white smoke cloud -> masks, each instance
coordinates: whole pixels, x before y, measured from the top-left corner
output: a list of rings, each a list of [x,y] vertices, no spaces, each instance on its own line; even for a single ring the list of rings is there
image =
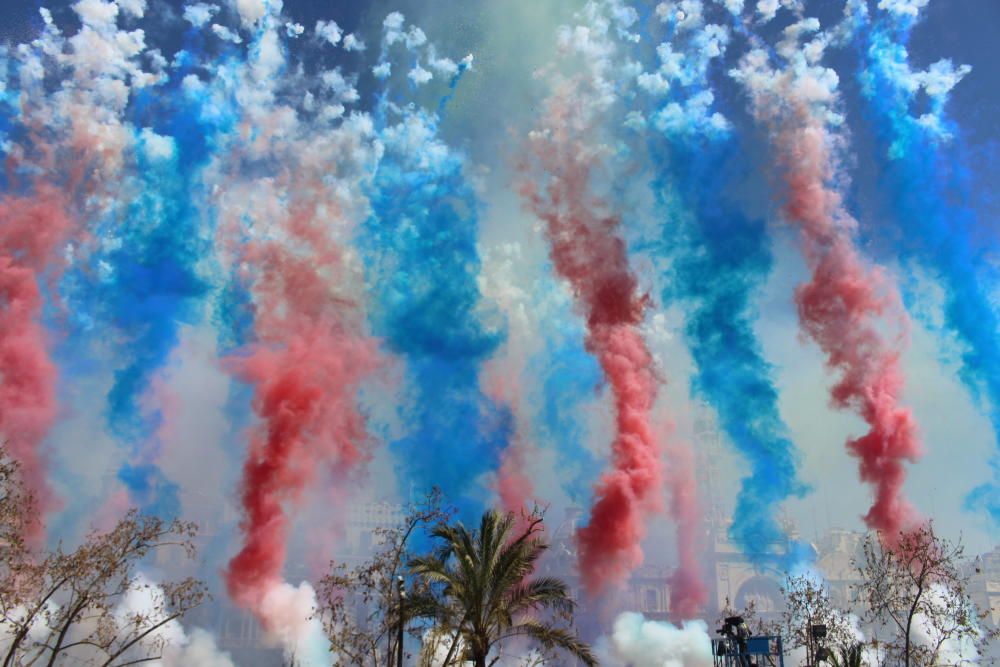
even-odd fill
[[[313,616],[317,607],[315,591],[308,582],[301,582],[298,587],[282,582],[273,586],[265,593],[259,609],[272,640],[280,644],[289,660],[294,657],[296,664],[302,667],[325,667],[330,664],[331,658],[328,642],[319,619]]]
[[[164,642],[162,660],[145,663],[157,667],[186,667],[190,665],[201,667],[235,667],[228,653],[220,651],[211,635],[202,629],[195,629],[189,635],[178,620],[170,620],[151,633],[143,643],[150,645],[160,641]],[[137,619],[144,619],[144,625],[154,625],[168,618],[163,591],[155,582],[140,573],[113,613],[121,627],[133,625]]]
[[[778,0],[759,0],[756,9],[758,16],[765,22],[773,19],[776,15],[779,5]]]
[[[917,74],[917,80],[930,97],[940,97],[948,94],[961,79],[971,72],[971,66],[965,64],[957,66],[949,59],[943,59],[932,64],[928,70]]]
[[[238,13],[245,27],[251,27],[267,14],[267,5],[265,0],[236,0],[235,4]],[[280,2],[278,4],[280,9]]]
[[[326,21],[319,20],[316,24],[314,32],[317,37],[326,41],[332,45],[337,45],[340,41],[343,34],[338,24],[334,20]]]
[[[886,10],[894,14],[898,15],[916,17],[922,9],[928,5],[929,0],[880,0],[877,8]]]
[[[153,160],[167,160],[173,157],[175,152],[175,143],[172,137],[160,135],[148,128],[143,128],[140,133],[140,138],[141,144],[147,158]]]
[[[227,27],[219,24],[212,24],[211,29],[214,34],[219,37],[219,38],[234,44],[242,44],[242,38],[236,33]]]
[[[975,637],[949,637],[934,623],[927,613],[917,613],[914,617],[910,633],[911,641],[917,645],[933,650],[937,647],[935,666],[975,664],[979,663],[980,656],[975,644]],[[933,584],[927,594],[926,599],[932,615],[946,616],[958,608],[962,604],[947,587],[941,584]]]
[[[120,658],[126,661],[131,660],[155,667],[236,667],[228,653],[220,651],[212,635],[199,627],[188,633],[177,619],[167,620],[169,612],[163,590],[149,576],[139,573],[111,613],[112,620],[121,630],[121,637],[135,637],[144,630],[160,624]],[[75,664],[99,664],[108,655],[84,641],[92,633],[104,633],[100,636],[113,636],[108,628],[98,628],[86,612],[70,628],[67,645],[79,640],[84,642],[68,651],[62,659]],[[38,614],[29,629],[24,646],[37,645],[51,639],[59,629],[47,626],[48,614]],[[13,628],[7,624],[0,624],[0,652],[9,649]],[[50,600],[45,606],[53,615],[60,607]],[[16,609],[8,615],[13,619],[23,618],[24,611]],[[159,655],[159,659],[147,659]]]
[[[147,5],[146,0],[117,0],[117,3],[124,12],[129,15],[136,18],[141,18],[144,16]]]
[[[422,85],[430,81],[433,77],[432,73],[417,64],[410,71],[407,76],[416,85]]]
[[[219,11],[219,7],[215,5],[204,3],[194,3],[196,4],[186,5],[183,10],[183,18],[196,27],[202,27],[210,21],[215,14]]]
[[[625,612],[616,617],[610,639],[610,651],[608,656],[613,662],[606,664],[635,667],[711,667],[713,663],[712,649],[707,624],[700,620],[686,621],[679,628],[669,623],[647,620],[641,613]]]
[[[73,9],[77,14],[85,25],[95,27],[102,27],[114,24],[119,10],[118,5],[113,2],[105,2],[102,0],[81,0],[73,5]]]
[[[358,37],[354,33],[350,33],[343,38],[342,46],[347,51],[363,51],[366,47],[364,42]]]

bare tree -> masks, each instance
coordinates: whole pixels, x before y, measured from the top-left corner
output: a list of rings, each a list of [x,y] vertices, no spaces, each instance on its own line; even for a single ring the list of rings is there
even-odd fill
[[[782,586],[782,594],[786,603],[779,622],[778,631],[784,638],[784,649],[788,651],[804,647],[811,652],[817,648],[817,642],[812,633],[813,626],[823,626],[825,635],[822,641],[824,646],[833,649],[849,649],[859,640],[847,613],[839,609],[831,602],[828,590],[823,582],[805,575],[788,577]]]
[[[895,544],[889,547],[879,535],[869,534],[863,544],[863,556],[855,564],[861,580],[856,591],[857,598],[867,610],[865,620],[891,629],[892,639],[880,645],[891,663],[904,665],[927,666],[940,664],[947,647],[971,647],[976,654],[981,653],[985,643],[993,637],[992,633],[983,630],[980,621],[986,616],[977,610],[968,593],[969,577],[961,571],[960,564],[964,551],[960,543],[954,544],[936,535],[930,522],[917,528],[900,534]],[[974,661],[976,656],[951,655],[949,664],[961,664]],[[913,641],[919,631],[922,641]]]
[[[444,507],[440,492],[435,489],[419,502],[408,506],[400,525],[376,528],[372,537],[377,549],[369,559],[353,567],[334,562],[330,573],[318,585],[319,614],[331,643],[332,651],[353,665],[364,667],[384,667],[392,664],[398,648],[398,631],[401,621],[400,586],[399,577],[407,578],[407,564],[414,556],[410,544],[412,536],[427,527],[448,522],[453,510]],[[415,637],[420,629],[414,628],[409,632]]]
[[[67,664],[119,667],[160,659],[167,641],[162,629],[208,598],[204,585],[193,578],[153,585],[136,572],[137,564],[154,551],[170,547],[183,548],[190,558],[194,553],[195,525],[178,521],[168,522],[130,512],[109,532],[90,534],[77,549],[67,551],[61,546],[48,554],[27,549],[21,536],[29,517],[34,516],[34,503],[21,484],[17,467],[0,445],[0,660],[3,667]],[[133,609],[124,603],[128,595],[143,595],[148,604]]]
[[[726,619],[732,617],[737,616],[741,617],[753,634],[758,635],[777,634],[778,628],[772,624],[767,622],[761,618],[757,610],[756,602],[752,599],[747,602],[746,606],[741,609],[734,607],[729,597],[726,597],[723,606],[717,615],[715,623],[716,627],[720,627],[724,625]]]

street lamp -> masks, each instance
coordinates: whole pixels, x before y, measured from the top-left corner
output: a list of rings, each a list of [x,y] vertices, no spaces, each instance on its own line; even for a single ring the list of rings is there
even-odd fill
[[[397,667],[403,667],[403,645],[405,620],[404,611],[404,604],[406,597],[406,592],[404,586],[404,576],[397,576],[398,594],[398,614],[397,639]]]
[[[826,661],[829,657],[829,650],[823,645],[823,641],[827,636],[827,626],[824,624],[811,624],[809,628],[809,640],[807,644],[807,663],[811,666],[816,666],[821,662]]]

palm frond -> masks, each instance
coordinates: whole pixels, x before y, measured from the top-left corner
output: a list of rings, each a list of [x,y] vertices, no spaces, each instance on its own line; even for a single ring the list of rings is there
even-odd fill
[[[508,632],[507,636],[527,636],[537,641],[546,648],[557,648],[567,652],[579,659],[588,667],[596,667],[599,663],[588,645],[564,628],[553,626],[534,619],[526,619],[514,627]]]
[[[550,608],[560,612],[569,613],[575,609],[576,603],[570,598],[566,584],[560,579],[553,577],[541,577],[523,583],[509,591],[506,603],[509,613],[516,614],[538,608]]]

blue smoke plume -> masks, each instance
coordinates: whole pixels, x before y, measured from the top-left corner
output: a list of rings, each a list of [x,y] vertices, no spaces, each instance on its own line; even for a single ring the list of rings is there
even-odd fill
[[[142,512],[170,518],[181,514],[177,485],[166,478],[158,466],[161,444],[156,433],[163,418],[159,408],[144,409],[140,402],[157,372],[163,368],[177,343],[180,325],[198,320],[198,304],[207,287],[197,265],[205,254],[207,241],[196,206],[198,169],[208,157],[208,129],[200,123],[198,104],[186,101],[178,90],[159,99],[182,99],[177,109],[162,109],[148,93],[134,101],[134,115],[154,119],[150,131],[137,134],[137,177],[127,185],[133,195],[124,212],[124,219],[110,221],[117,242],[97,257],[106,268],[106,278],[95,285],[91,301],[99,310],[101,318],[113,327],[118,344],[116,353],[122,360],[107,398],[106,419],[111,433],[130,448],[129,460],[119,468],[118,477]]]
[[[957,81],[963,73],[946,60],[931,66],[932,81],[924,87],[930,102],[928,112],[918,116],[914,111],[920,90],[913,87],[906,45],[915,18],[906,16],[894,20],[885,14],[857,34],[862,55],[861,88],[876,137],[883,193],[888,197],[894,226],[883,226],[869,230],[898,252],[903,261],[917,263],[930,272],[944,288],[944,325],[960,340],[961,379],[977,401],[985,401],[995,436],[1000,446],[1000,317],[990,298],[989,285],[995,285],[995,273],[975,239],[978,229],[975,211],[966,205],[969,183],[968,175],[961,163],[959,142],[948,143],[957,130],[943,113],[949,86],[940,84],[937,91],[933,79]],[[984,511],[1000,525],[1000,459],[996,455],[991,462],[995,481],[977,488],[967,498],[967,507]]]
[[[360,241],[372,297],[371,314],[376,335],[383,336],[390,350],[407,361],[407,377],[413,404],[404,420],[409,433],[390,445],[398,461],[397,470],[403,489],[421,494],[437,485],[464,520],[471,520],[485,505],[475,478],[496,469],[513,427],[512,413],[482,393],[479,375],[482,363],[492,355],[502,340],[502,334],[486,330],[481,321],[481,297],[476,278],[481,266],[477,250],[477,200],[462,172],[463,161],[436,139],[436,119],[420,111],[408,111],[400,123],[382,129],[386,150],[375,175],[370,196],[371,214],[363,226]]]
[[[748,465],[737,496],[730,537],[753,562],[762,564],[783,548],[786,535],[775,517],[782,501],[807,491],[798,478],[798,455],[777,408],[778,394],[770,377],[771,367],[765,360],[753,328],[756,315],[752,298],[770,271],[771,258],[765,221],[744,216],[724,195],[742,161],[736,140],[714,137],[688,138],[674,142],[668,149],[660,141],[651,143],[659,173],[653,185],[664,216],[664,251],[673,262],[663,295],[664,302],[680,301],[685,307],[684,337],[696,365],[692,389],[715,408],[722,429]]]
[[[565,314],[560,312],[558,320],[543,322],[545,347],[532,357],[529,368],[533,376],[541,379],[535,422],[540,437],[556,452],[563,488],[572,502],[583,508],[590,507],[593,488],[603,468],[603,462],[583,445],[586,438],[587,423],[581,418],[581,408],[585,402],[595,397],[597,389],[603,381],[603,373],[596,359],[583,346],[585,333],[581,324],[566,324],[566,318],[572,320],[573,315],[567,307]]]

